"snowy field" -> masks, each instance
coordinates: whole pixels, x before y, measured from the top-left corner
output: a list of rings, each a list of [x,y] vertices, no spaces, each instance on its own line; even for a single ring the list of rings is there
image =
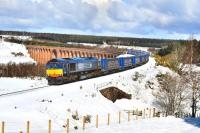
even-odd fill
[[[47,80],[43,78],[33,78],[35,79],[27,78],[2,78],[4,77],[0,78],[0,84],[1,82],[0,89],[0,95],[4,94],[18,91],[27,90],[34,88],[40,87],[47,86]]]
[[[180,119],[172,117],[151,118],[150,119],[146,117],[150,115],[148,111],[144,114],[147,119],[143,119],[145,116],[139,117],[137,121],[135,116],[131,115],[131,121],[127,123],[127,113],[123,110],[133,110],[137,109],[142,110],[148,108],[156,108],[157,111],[161,110],[154,103],[155,99],[154,94],[158,91],[159,85],[156,76],[157,74],[172,73],[169,69],[161,66],[156,66],[154,58],[150,58],[149,62],[142,66],[122,72],[97,78],[56,86],[48,86],[45,78],[0,78],[0,95],[13,92],[31,89],[39,87],[47,86],[47,87],[23,93],[4,96],[0,96],[0,121],[5,121],[5,133],[15,133],[21,130],[25,133],[26,125],[26,121],[30,121],[31,124],[30,129],[31,133],[43,133],[47,132],[48,124],[48,120],[52,119],[52,133],[63,133],[67,130],[62,126],[66,125],[66,119],[69,118],[70,122],[70,132],[79,133],[83,132],[88,133],[130,133],[134,132],[139,133],[185,133],[189,132],[194,133],[200,132],[200,119]],[[34,63],[35,61],[31,59],[24,45],[0,41],[0,64],[6,64],[10,62],[21,63]],[[124,99],[118,100],[114,103],[102,96],[99,90],[112,86],[117,87],[123,91],[132,95],[132,100]],[[90,114],[91,118],[91,123],[87,123],[85,131],[82,130],[82,117]],[[95,117],[98,113],[99,119],[99,128],[95,129]],[[107,114],[110,113],[110,126],[107,126]],[[121,113],[121,124],[118,123],[118,116],[119,110]],[[78,120],[76,120],[71,117],[77,113]],[[24,56],[15,56],[15,54],[22,52]],[[73,128],[75,127],[79,128],[76,130]]]
[[[133,69],[118,73],[101,77],[58,86],[51,86],[22,94],[0,97],[0,107],[1,111],[0,116],[0,121],[5,121],[6,125],[5,131],[11,133],[15,133],[26,129],[25,124],[28,119],[31,123],[31,133],[42,133],[47,132],[48,120],[52,119],[52,129],[54,133],[65,133],[65,128],[62,126],[66,124],[66,119],[70,118],[70,132],[82,132],[82,117],[86,115],[91,115],[91,124],[86,124],[86,128],[84,132],[91,133],[96,132],[100,133],[109,132],[113,133],[132,132],[138,132],[147,133],[151,132],[156,133],[171,133],[176,132],[185,133],[189,131],[199,132],[199,128],[194,125],[199,123],[189,123],[184,120],[171,117],[165,118],[158,118],[133,120],[133,116],[131,116],[131,122],[127,123],[127,113],[123,110],[128,110],[150,108],[157,107],[152,103],[155,99],[153,95],[152,95],[158,86],[158,82],[156,78],[157,74],[161,73],[172,72],[168,69],[160,66],[155,66],[155,61],[150,57],[150,61],[144,65]],[[11,92],[42,85],[47,85],[46,79],[34,79],[0,78],[1,87],[0,88],[0,93]],[[113,103],[101,95],[100,90],[109,86],[114,86],[132,95],[131,101],[126,99],[118,100],[114,103]],[[111,125],[107,127],[106,122],[108,112],[111,114]],[[95,117],[98,113],[99,117],[99,128],[95,129]],[[122,124],[118,125],[118,112],[122,111]],[[71,116],[77,112],[79,120],[74,120]],[[137,80],[133,80],[137,72],[138,78]],[[73,129],[77,125],[78,130]],[[151,84],[147,84],[150,82],[151,80]],[[149,115],[147,111],[146,115]]]
[[[156,118],[148,119],[136,120],[129,122],[125,122],[121,124],[110,125],[112,126],[110,127],[109,127],[106,125],[103,126],[97,129],[93,128],[85,131],[88,133],[199,133],[200,131],[200,119],[193,119],[189,118],[187,119],[183,119],[171,117],[166,117],[168,118]]]

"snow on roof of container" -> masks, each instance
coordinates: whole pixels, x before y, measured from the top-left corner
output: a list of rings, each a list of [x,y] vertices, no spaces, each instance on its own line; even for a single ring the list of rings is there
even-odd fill
[[[134,57],[136,55],[128,54],[122,54],[118,56],[117,57],[117,58],[126,57]]]

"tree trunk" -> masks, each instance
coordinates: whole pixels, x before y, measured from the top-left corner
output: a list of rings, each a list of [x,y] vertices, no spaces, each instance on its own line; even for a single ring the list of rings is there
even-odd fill
[[[196,102],[194,95],[194,91],[193,93],[192,102],[192,117],[195,118],[196,112],[196,106],[195,108],[196,104],[195,106]]]

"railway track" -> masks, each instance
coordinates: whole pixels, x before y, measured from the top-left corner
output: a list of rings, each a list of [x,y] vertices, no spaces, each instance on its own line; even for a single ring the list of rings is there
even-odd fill
[[[31,91],[39,90],[43,88],[49,87],[49,85],[44,85],[46,86],[37,87],[29,89],[25,89],[23,90],[17,91],[6,93],[0,94],[0,98],[3,97],[16,95],[21,94],[28,92],[33,92]]]
[[[25,93],[30,92],[37,90],[39,90],[43,88],[49,87],[51,85],[46,85],[42,86],[29,89],[25,89],[23,90],[17,91],[6,93],[0,94],[0,98],[8,96],[11,96]],[[126,69],[115,72],[117,71],[115,71],[108,73],[98,76],[96,76],[84,79],[72,81],[66,83],[66,84],[75,82],[80,81],[91,79],[99,77],[108,75],[116,73],[125,71],[131,69],[135,68],[142,65],[146,64],[147,62],[146,63],[131,67],[131,68]]]

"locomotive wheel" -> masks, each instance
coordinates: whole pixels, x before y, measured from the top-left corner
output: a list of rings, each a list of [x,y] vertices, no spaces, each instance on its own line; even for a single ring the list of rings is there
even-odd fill
[[[64,81],[63,79],[59,79],[59,81],[57,78],[56,83],[57,85],[61,85],[65,82]]]
[[[55,85],[55,80],[51,79],[48,80],[48,85]]]

